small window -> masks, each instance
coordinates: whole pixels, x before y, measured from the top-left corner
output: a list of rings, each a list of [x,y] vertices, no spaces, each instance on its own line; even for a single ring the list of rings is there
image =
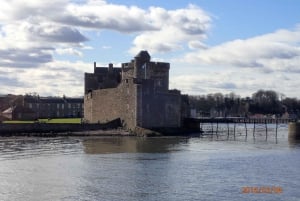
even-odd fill
[[[162,80],[160,79],[158,80],[157,81],[157,86],[160,86],[158,87],[162,86]]]

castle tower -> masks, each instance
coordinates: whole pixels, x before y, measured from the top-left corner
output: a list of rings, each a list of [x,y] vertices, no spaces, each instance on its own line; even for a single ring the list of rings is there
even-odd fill
[[[140,51],[139,54],[136,55],[134,61],[134,77],[137,78],[145,78],[145,74],[147,70],[147,65],[149,65],[151,58],[148,52],[144,50],[142,51]]]

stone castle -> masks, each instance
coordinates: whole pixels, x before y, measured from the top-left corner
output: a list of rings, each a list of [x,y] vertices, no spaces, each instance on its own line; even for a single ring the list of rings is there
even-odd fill
[[[122,67],[114,67],[112,63],[107,67],[97,67],[94,62],[94,73],[85,73],[85,86],[84,109],[84,118],[87,123],[105,123],[116,119],[120,119],[124,127],[128,129],[133,129],[137,127],[147,128],[151,129],[156,128],[177,128],[181,127],[182,121],[184,115],[183,108],[184,98],[178,90],[169,90],[169,74],[170,64],[163,62],[155,62],[151,61],[151,57],[147,51],[142,51],[132,59],[129,63],[122,63]]]

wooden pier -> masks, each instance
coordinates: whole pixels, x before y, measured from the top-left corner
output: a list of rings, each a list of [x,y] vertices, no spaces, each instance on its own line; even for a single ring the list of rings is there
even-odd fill
[[[220,129],[220,125],[223,125],[223,130],[225,125],[225,136],[227,133],[227,139],[229,139],[229,136],[233,134],[234,140],[236,137],[236,126],[242,124],[245,131],[245,140],[251,133],[255,141],[257,129],[258,130],[264,129],[265,133],[265,140],[269,139],[268,138],[268,133],[272,131],[268,128],[268,124],[275,124],[275,128],[273,131],[275,134],[276,143],[277,143],[278,124],[287,124],[291,122],[297,122],[297,119],[286,119],[260,118],[248,118],[233,117],[229,118],[189,118],[185,119],[185,124],[191,125],[195,127],[196,126],[200,127],[200,129],[203,133],[203,135],[211,135],[212,138],[215,135],[218,139],[222,132],[224,136],[224,129],[223,132]],[[210,125],[207,132],[203,130],[203,125]]]
[[[290,122],[297,122],[297,119],[286,118],[282,119],[284,118],[252,118],[234,117],[229,117],[227,118],[186,118],[185,121],[193,123],[246,123],[269,124],[286,124]]]

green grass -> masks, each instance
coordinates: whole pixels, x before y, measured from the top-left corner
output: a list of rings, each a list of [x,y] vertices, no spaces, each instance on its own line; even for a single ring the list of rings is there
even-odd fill
[[[60,118],[58,119],[49,119],[51,120],[45,119],[39,119],[39,122],[48,123],[65,123],[80,124],[81,122],[81,118]]]
[[[20,124],[24,123],[25,124],[30,123],[34,123],[34,121],[26,121],[12,120],[7,120],[9,121],[4,121],[1,123],[8,123],[15,124],[19,124],[20,122]]]
[[[81,118],[60,118],[56,119],[39,119],[38,122],[43,123],[63,123],[80,124],[81,122]],[[18,121],[12,120],[10,121],[3,121],[3,123],[26,123],[24,124],[29,123],[35,123],[35,121]]]

